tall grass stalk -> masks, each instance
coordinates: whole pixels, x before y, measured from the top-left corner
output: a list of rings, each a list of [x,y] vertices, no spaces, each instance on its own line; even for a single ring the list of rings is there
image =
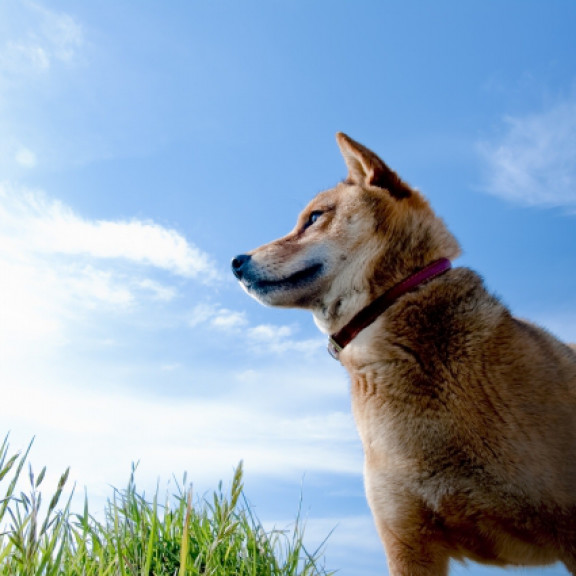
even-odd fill
[[[151,501],[137,490],[134,465],[125,489],[114,489],[112,496],[107,502],[102,521],[91,515],[86,494],[82,513],[74,513],[70,510],[73,490],[65,501],[61,502],[68,478],[69,469],[62,475],[46,507],[42,491],[46,471],[44,467],[36,477],[30,465],[28,469],[28,490],[18,492],[18,487],[24,480],[23,473],[32,442],[22,454],[10,455],[7,436],[0,446],[0,576],[228,576],[312,576],[329,574],[322,565],[322,547],[310,554],[303,544],[303,527],[299,511],[291,531],[264,530],[248,504],[243,492],[243,472],[241,464],[236,468],[229,492],[224,492],[221,482],[211,498],[193,503],[192,488],[187,486],[186,476],[182,484],[176,484],[176,494],[166,494],[164,503],[160,505],[158,485]]]

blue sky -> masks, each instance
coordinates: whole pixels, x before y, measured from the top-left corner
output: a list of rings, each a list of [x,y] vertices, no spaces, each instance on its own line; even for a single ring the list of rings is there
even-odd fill
[[[342,130],[378,152],[403,178],[424,192],[461,241],[465,252],[459,263],[476,268],[516,314],[536,320],[565,340],[576,341],[576,6],[569,0],[440,1],[315,0],[126,2],[117,0],[36,2],[3,0],[0,4],[0,374],[2,434],[10,430],[13,447],[22,447],[35,435],[32,463],[47,466],[52,483],[69,464],[73,480],[97,502],[126,481],[133,461],[140,460],[139,483],[148,489],[187,470],[199,494],[228,479],[238,461],[244,459],[247,496],[264,522],[284,527],[295,517],[301,491],[311,547],[336,526],[327,546],[327,565],[345,576],[385,574],[385,560],[363,497],[361,448],[350,413],[347,376],[324,350],[325,342],[306,313],[262,308],[239,289],[229,271],[230,258],[286,233],[310,198],[347,174],[333,137]],[[501,574],[472,564],[455,568],[458,574]],[[562,567],[518,571],[522,574],[567,574]]]

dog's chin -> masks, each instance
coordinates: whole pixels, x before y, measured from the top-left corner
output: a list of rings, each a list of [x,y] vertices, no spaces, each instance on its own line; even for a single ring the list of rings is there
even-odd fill
[[[324,272],[324,263],[314,263],[299,271],[283,278],[262,277],[258,276],[251,278],[244,277],[241,281],[241,285],[248,294],[263,304],[270,306],[289,307],[307,307],[314,297],[318,290],[317,284]]]

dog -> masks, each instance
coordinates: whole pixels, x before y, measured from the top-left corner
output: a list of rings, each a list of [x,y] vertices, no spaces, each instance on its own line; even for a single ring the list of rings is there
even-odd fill
[[[468,268],[450,266],[460,252],[460,245],[420,192],[408,185],[374,153],[341,132],[336,138],[348,169],[348,177],[333,188],[318,194],[299,216],[295,227],[287,236],[232,259],[232,270],[246,292],[265,305],[309,309],[321,331],[331,336],[329,348],[350,374],[353,413],[363,445],[365,490],[392,576],[447,575],[451,558],[498,565],[542,565],[560,561],[576,576],[576,351],[540,327],[513,317],[508,309],[486,289],[480,276]]]

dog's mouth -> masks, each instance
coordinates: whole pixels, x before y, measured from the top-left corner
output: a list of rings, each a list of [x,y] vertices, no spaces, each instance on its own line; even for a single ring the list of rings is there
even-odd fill
[[[247,289],[260,294],[264,294],[272,291],[281,290],[291,290],[311,282],[321,275],[324,267],[323,263],[314,263],[284,278],[276,279],[263,278],[244,276],[242,281]]]

